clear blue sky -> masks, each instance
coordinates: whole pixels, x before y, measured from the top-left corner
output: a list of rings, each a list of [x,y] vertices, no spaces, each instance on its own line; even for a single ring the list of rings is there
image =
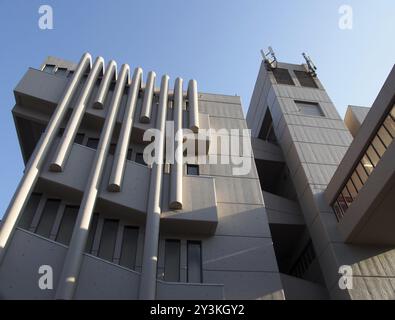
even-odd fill
[[[38,67],[46,56],[53,55],[77,62],[84,51],[88,51],[94,56],[101,55],[107,60],[114,59],[119,63],[129,63],[132,67],[141,66],[146,73],[154,69],[158,75],[168,73],[173,79],[179,75],[185,79],[196,78],[200,91],[240,95],[246,113],[260,63],[260,49],[271,45],[275,50],[280,61],[296,63],[303,63],[301,52],[306,51],[313,59],[318,68],[318,75],[342,116],[348,104],[371,105],[395,61],[395,1],[391,0],[335,0],[327,1],[307,0],[245,1],[217,0],[172,0],[144,1],[98,0],[70,1],[0,0],[0,128],[1,138],[0,175],[0,218],[4,212],[22,174],[23,164],[11,113],[14,104],[13,89],[28,67]],[[43,4],[50,4],[54,11],[54,29],[42,31],[38,27],[38,7]],[[338,28],[339,15],[338,10],[342,4],[352,5],[354,17],[353,30],[342,30]]]

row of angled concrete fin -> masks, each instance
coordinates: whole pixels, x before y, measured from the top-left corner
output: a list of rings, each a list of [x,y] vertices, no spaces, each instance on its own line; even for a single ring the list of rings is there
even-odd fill
[[[135,110],[140,90],[145,91],[139,121],[143,123],[151,123],[151,117],[156,74],[150,71],[144,88],[142,84],[142,68],[136,68],[130,80],[130,66],[123,64],[118,75],[116,63],[110,60],[105,71],[104,58],[98,57],[93,64],[90,54],[86,53],[82,57],[71,80],[49,122],[46,130],[35,149],[27,166],[23,177],[7,210],[0,234],[0,264],[3,259],[8,242],[30,195],[43,168],[43,162],[56,137],[60,126],[66,115],[70,102],[87,70],[91,69],[78,98],[53,158],[50,163],[50,170],[56,172],[63,171],[87,106],[87,102],[100,75],[103,75],[92,107],[102,109],[111,84],[115,79],[116,83],[98,145],[83,195],[79,211],[55,297],[59,299],[72,299],[74,293],[91,220],[112,136],[125,87],[130,86],[109,181],[107,190],[120,193],[129,142],[133,125]],[[140,299],[155,299],[157,259],[161,207],[160,198],[163,170],[163,161],[152,163],[148,201],[142,271],[140,285]],[[190,80],[186,94],[182,91],[183,81],[180,77],[176,79],[172,97],[169,93],[169,77],[165,74],[161,80],[156,126],[160,133],[158,142],[157,159],[163,159],[164,155],[165,129],[169,98],[173,99],[173,115],[175,132],[182,129],[183,101],[184,97],[189,100],[189,128],[196,133],[199,128],[199,118],[197,84],[195,80]],[[183,175],[182,148],[176,147],[175,162],[171,168],[170,179],[170,199],[169,208],[174,209],[182,209],[182,179]]]

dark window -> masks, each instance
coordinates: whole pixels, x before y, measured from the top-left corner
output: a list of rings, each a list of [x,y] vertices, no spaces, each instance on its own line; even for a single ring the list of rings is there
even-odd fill
[[[50,64],[46,64],[43,69],[42,71],[49,73],[53,73],[55,68],[55,65]]]
[[[289,72],[287,69],[279,68],[277,68],[273,70],[273,73],[277,83],[280,84],[291,85],[295,85]]]
[[[65,130],[65,128],[59,128],[58,135],[60,137],[62,137]]]
[[[294,72],[301,86],[306,87],[314,88],[318,88],[318,87],[314,79],[309,72],[301,71],[294,70]]]
[[[36,233],[44,237],[45,237],[49,238],[52,230],[53,224],[55,220],[60,203],[60,200],[56,200],[51,199],[47,200],[42,213],[40,219],[39,223],[36,229]]]
[[[199,174],[199,166],[197,165],[191,164],[187,164],[187,175],[189,175],[198,176]]]
[[[70,70],[67,76],[68,77],[72,77],[74,73],[74,71],[72,70]]]
[[[58,69],[57,67],[56,74],[57,75],[63,76],[65,77],[67,73],[67,68],[63,68],[59,67]]]
[[[258,137],[263,140],[276,144],[277,144],[277,140],[274,132],[273,123],[271,115],[269,108],[267,108],[261,128],[260,132]]]
[[[82,133],[77,133],[75,137],[74,142],[75,143],[82,145],[83,144],[84,136],[86,136]]]
[[[109,219],[105,219],[104,222],[103,227],[98,254],[99,257],[106,260],[111,261],[113,260],[113,258],[118,228],[118,220]]]
[[[91,220],[90,224],[88,237],[86,245],[85,252],[90,253],[91,253],[95,236],[98,222],[99,215],[98,213],[94,213]]]
[[[295,102],[299,110],[299,112],[305,115],[312,116],[324,116],[324,114],[319,104],[314,102],[296,101]]]
[[[136,153],[135,162],[140,163],[138,164],[146,165],[146,164],[144,160],[143,153]]]
[[[37,193],[32,193],[30,197],[22,215],[19,221],[18,226],[24,229],[28,230],[30,227],[37,209],[40,200],[42,195]]]
[[[71,239],[72,234],[76,220],[78,214],[79,208],[78,206],[66,206],[59,229],[56,239],[56,241],[66,245],[68,245]]]
[[[136,255],[137,251],[138,237],[138,233],[139,229],[137,227],[125,226],[124,229],[123,233],[122,246],[120,260],[120,265],[127,267],[131,269],[135,269]]]
[[[109,154],[114,155],[115,153],[116,148],[116,144],[115,143],[111,143],[109,149]]]
[[[99,139],[95,138],[88,138],[87,145],[87,147],[95,149],[97,149],[99,143]]]
[[[127,160],[132,160],[132,150],[130,147],[127,152]]]
[[[202,265],[201,242],[199,241],[188,241],[187,244],[187,280],[188,282],[197,283],[201,283],[202,281]]]
[[[180,281],[180,250],[181,246],[179,240],[166,240],[165,245],[165,260],[164,277],[165,281],[176,282]]]

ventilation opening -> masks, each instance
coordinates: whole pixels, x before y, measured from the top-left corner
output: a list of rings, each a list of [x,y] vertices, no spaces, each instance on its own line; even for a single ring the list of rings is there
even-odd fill
[[[314,88],[318,88],[318,87],[314,79],[311,75],[310,73],[303,71],[299,71],[295,70],[294,72],[301,86],[306,87]]]
[[[286,69],[281,68],[277,68],[272,71],[277,83],[277,84],[290,85],[294,86],[295,84],[288,70]]]

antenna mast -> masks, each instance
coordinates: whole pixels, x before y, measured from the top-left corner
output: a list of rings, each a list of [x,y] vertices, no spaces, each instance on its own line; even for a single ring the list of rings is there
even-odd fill
[[[302,55],[304,58],[306,62],[308,69],[308,70],[312,77],[316,77],[317,75],[316,71],[317,69],[317,68],[310,57],[304,53],[302,53]]]
[[[276,69],[277,67],[277,59],[275,54],[274,51],[270,45],[268,48],[268,52],[266,53],[261,49],[260,51],[263,59],[266,65],[266,66],[269,70]]]

